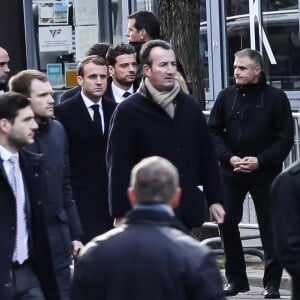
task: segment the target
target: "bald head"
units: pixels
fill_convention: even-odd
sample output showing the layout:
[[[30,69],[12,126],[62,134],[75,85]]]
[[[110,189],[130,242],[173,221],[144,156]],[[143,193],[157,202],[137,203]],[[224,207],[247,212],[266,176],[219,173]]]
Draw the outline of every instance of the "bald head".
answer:
[[[9,61],[10,61],[8,53],[4,48],[0,47],[0,84],[7,84],[9,78],[10,70],[8,66]]]

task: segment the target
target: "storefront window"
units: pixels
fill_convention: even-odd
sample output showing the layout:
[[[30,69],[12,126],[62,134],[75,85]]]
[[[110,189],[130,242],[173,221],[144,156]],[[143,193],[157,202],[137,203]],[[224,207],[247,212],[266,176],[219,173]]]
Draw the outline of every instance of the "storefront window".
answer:
[[[262,1],[262,10],[263,28],[275,59],[273,63],[270,58],[270,49],[268,54],[264,49],[265,65],[268,80],[270,84],[279,88],[290,91],[300,90],[300,50],[299,27],[299,20],[298,1],[288,1]]]
[[[252,16],[249,15],[249,1],[242,1],[227,0],[227,11],[226,22],[227,28],[229,84],[234,84],[232,66],[234,59],[234,53],[241,49],[255,45],[255,48],[263,54],[265,71],[268,83],[284,90],[289,91],[300,90],[300,50],[299,27],[299,19],[298,0],[282,1],[276,1],[260,0],[261,11],[255,11],[259,6],[254,2],[253,6],[251,10]],[[250,23],[254,21],[254,42],[250,36]]]

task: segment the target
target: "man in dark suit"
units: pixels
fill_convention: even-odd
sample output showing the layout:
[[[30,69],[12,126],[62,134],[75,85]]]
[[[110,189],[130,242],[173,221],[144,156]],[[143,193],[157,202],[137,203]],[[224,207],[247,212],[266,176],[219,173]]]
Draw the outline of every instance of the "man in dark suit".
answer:
[[[71,175],[71,184],[84,232],[83,242],[86,242],[95,236],[109,230],[112,226],[112,220],[109,215],[107,191],[108,180],[105,160],[108,128],[111,116],[116,106],[116,104],[102,96],[107,87],[107,76],[108,72],[106,61],[102,58],[96,55],[92,55],[85,58],[79,63],[77,80],[82,89],[81,93],[55,107],[55,114],[64,126],[67,134],[69,145],[69,155]]]
[[[54,112],[54,100],[52,96],[52,88],[46,75],[37,70],[25,70],[18,73],[11,78],[9,82],[9,87],[11,91],[20,92],[29,99],[39,127],[35,135],[35,142],[25,148],[35,153],[41,153],[45,155],[45,160],[47,169],[45,185],[47,197],[46,201],[48,221],[47,223],[53,257],[62,300],[68,300],[71,277],[71,259],[76,257],[82,246],[82,244],[79,239],[82,234],[82,229],[72,191],[70,184],[68,154],[68,146],[66,133],[61,123],[53,118]]]
[[[137,64],[136,60],[135,49],[131,46],[127,44],[121,43],[114,46],[110,47],[107,53],[106,57],[108,65],[111,78],[111,82],[109,84],[104,96],[108,98],[117,103],[120,103],[136,91],[138,87],[136,80],[136,68]]]
[[[24,299],[55,300],[60,299],[58,288],[54,272],[53,258],[51,254],[45,212],[46,208],[45,203],[44,177],[46,172],[43,155],[21,150],[21,147],[34,143],[34,134],[38,127],[28,99],[24,95],[13,93],[0,94],[0,199],[1,203],[0,218],[0,234],[2,242],[0,249],[0,300]]]
[[[130,187],[127,192],[133,209],[128,213],[126,224],[96,238],[83,249],[75,269],[71,292],[71,300],[88,300],[142,299],[203,300],[224,300],[221,277],[211,253],[190,235],[189,230],[180,223],[174,216],[173,208],[179,204],[181,190],[179,186],[179,175],[177,169],[168,161],[160,157],[150,157],[143,160],[135,166],[131,173]]]

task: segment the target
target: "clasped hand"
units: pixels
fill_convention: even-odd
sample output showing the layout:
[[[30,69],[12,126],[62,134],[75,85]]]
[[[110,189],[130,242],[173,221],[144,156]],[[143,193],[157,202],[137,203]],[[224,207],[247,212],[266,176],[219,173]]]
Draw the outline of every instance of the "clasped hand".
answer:
[[[251,156],[247,156],[243,158],[237,157],[239,156],[232,156],[230,159],[230,163],[233,168],[234,173],[235,172],[246,173],[250,173],[258,169],[259,167],[259,165],[257,157]]]

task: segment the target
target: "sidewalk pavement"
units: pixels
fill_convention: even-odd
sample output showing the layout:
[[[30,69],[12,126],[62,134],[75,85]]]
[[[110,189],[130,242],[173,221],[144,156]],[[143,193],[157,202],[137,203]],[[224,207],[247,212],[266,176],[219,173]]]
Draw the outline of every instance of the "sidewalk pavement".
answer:
[[[227,299],[237,300],[242,299],[264,299],[262,294],[263,290],[262,281],[264,269],[263,262],[256,256],[249,255],[245,255],[245,258],[247,266],[247,273],[250,287],[250,291],[246,293],[240,293],[233,297],[228,297]],[[288,273],[284,270],[280,288],[281,299],[290,299],[291,295],[291,279]],[[216,257],[217,260],[221,265],[224,261],[224,255],[220,255]],[[226,282],[224,269],[220,269],[224,282]]]

